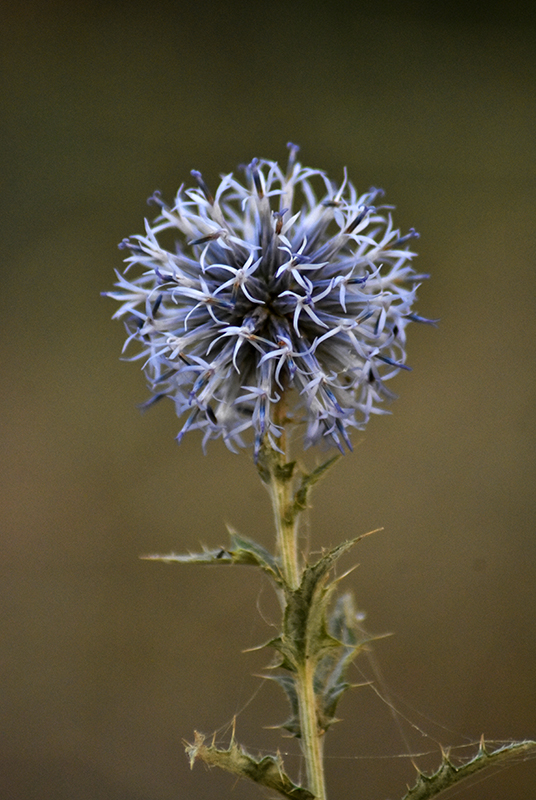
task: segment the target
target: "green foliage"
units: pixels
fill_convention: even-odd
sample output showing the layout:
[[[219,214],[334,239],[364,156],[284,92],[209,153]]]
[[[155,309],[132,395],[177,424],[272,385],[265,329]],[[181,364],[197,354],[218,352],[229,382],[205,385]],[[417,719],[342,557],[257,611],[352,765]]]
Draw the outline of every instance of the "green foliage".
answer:
[[[230,535],[230,543],[229,552],[232,559],[232,563],[257,566],[269,575],[279,586],[282,582],[282,577],[277,559],[265,548],[261,545],[246,537],[240,535],[228,526],[228,530]]]
[[[284,692],[290,705],[290,716],[280,726],[304,742],[307,728],[302,729],[300,689],[312,679],[312,691],[309,711],[314,718],[314,735],[319,739],[336,720],[336,709],[345,692],[353,686],[347,679],[348,668],[371,639],[364,633],[351,594],[345,593],[334,599],[340,578],[329,577],[339,558],[353,548],[364,536],[350,539],[327,551],[315,563],[302,565],[299,572],[299,585],[293,586],[286,580],[280,548],[275,556],[258,543],[229,528],[229,546],[211,549],[205,547],[197,553],[146,556],[146,558],[171,563],[217,565],[243,565],[258,567],[272,580],[283,607],[281,632],[261,647],[273,648],[278,656],[265,677],[276,682]],[[294,783],[286,774],[279,754],[256,759],[234,740],[234,734],[228,749],[218,749],[214,743],[206,746],[204,737],[196,732],[194,744],[188,744],[186,748],[192,766],[197,759],[259,784],[278,793],[289,800],[315,800],[315,794],[309,789]],[[331,458],[310,473],[303,472],[294,462],[285,462],[279,452],[262,447],[257,465],[261,477],[274,497],[284,498],[279,507],[281,523],[291,529],[306,506],[310,491],[339,457]],[[501,766],[511,760],[536,751],[536,741],[515,742],[489,752],[482,739],[477,755],[456,765],[446,752],[438,769],[432,774],[419,773],[416,783],[406,794],[402,800],[428,800],[483,769],[492,766]]]
[[[340,458],[339,454],[328,459],[310,473],[304,471],[294,462],[285,462],[281,455],[269,447],[263,446],[260,450],[257,466],[258,471],[262,481],[268,487],[276,485],[284,486],[288,484],[294,479],[298,485],[293,494],[292,501],[285,513],[285,523],[291,526],[300,513],[307,508],[308,495],[313,486],[317,483],[326,475],[328,471]]]
[[[285,673],[265,676],[278,683],[287,696],[291,712],[290,717],[280,726],[296,737],[301,737],[298,698],[296,684],[300,671],[306,667],[314,672],[314,686],[318,729],[323,733],[336,721],[335,710],[344,692],[352,686],[344,679],[348,668],[365,643],[357,625],[358,619],[351,596],[347,594],[338,599],[332,612],[328,611],[338,579],[328,581],[329,573],[339,557],[353,547],[363,537],[361,536],[343,543],[325,554],[315,564],[306,566],[303,571],[301,585],[294,591],[283,585],[285,597],[285,608],[281,633],[263,646],[274,648],[281,657],[272,665],[273,669],[285,669]]]
[[[358,617],[352,596],[348,593],[339,597],[332,612],[324,619],[323,628],[325,632],[324,640],[319,642],[318,655],[313,660],[315,669],[314,680],[314,689],[319,730],[323,733],[337,720],[335,713],[339,702],[346,691],[356,685],[346,681],[346,673],[351,664],[370,638],[364,637],[358,626]],[[299,708],[295,678],[293,674],[296,670],[289,667],[283,658],[275,667],[286,667],[288,672],[265,676],[278,683],[286,694],[290,707],[291,713],[289,718],[279,726],[299,738],[300,730]],[[275,646],[280,651],[280,640],[276,640],[277,644],[270,642],[268,646]]]
[[[169,563],[212,565],[244,565],[257,566],[270,575],[276,584],[280,584],[282,580],[277,560],[261,545],[239,534],[229,527],[230,543],[227,548],[220,547],[212,549],[204,548],[200,553],[174,554],[160,555],[156,554],[142,557],[147,560],[154,560]]]
[[[154,554],[142,556],[142,560],[160,561],[164,563],[196,564],[199,565],[231,565],[235,563],[232,555],[229,550],[222,548],[206,548],[204,546],[202,551],[197,553],[175,554],[177,553],[161,554]]]
[[[359,617],[356,610],[353,598],[350,593],[345,593],[338,598],[334,608],[329,617],[328,630],[331,637],[339,642],[339,647],[326,654],[320,661],[316,670],[314,686],[317,703],[317,712],[321,728],[325,731],[337,720],[335,716],[336,708],[344,693],[355,685],[350,683],[346,680],[346,672],[356,657],[370,639],[364,636],[358,626]]]
[[[293,672],[304,666],[306,662],[315,666],[328,651],[339,646],[339,642],[328,633],[326,613],[336,582],[327,583],[329,572],[337,560],[363,537],[357,537],[341,544],[324,555],[314,565],[308,565],[304,568],[300,585],[295,591],[284,585],[286,604],[281,635],[270,642],[270,645],[279,651],[283,658],[283,666]]]
[[[265,644],[278,652],[280,657],[272,668],[284,669],[286,673],[265,676],[279,684],[287,696],[291,711],[290,717],[280,726],[297,737],[301,736],[295,675],[307,663],[314,672],[314,687],[317,704],[318,728],[324,733],[336,719],[334,715],[339,701],[351,684],[345,680],[347,669],[365,643],[356,626],[357,617],[350,594],[344,595],[336,602],[332,612],[328,611],[339,579],[329,581],[329,574],[338,559],[364,537],[360,536],[342,543],[324,554],[313,564],[304,566],[300,586],[295,590],[290,589],[284,582],[277,558],[261,545],[229,528],[230,542],[227,548],[203,549],[200,553],[157,555],[145,557],[169,563],[216,565],[245,565],[256,566],[269,575],[285,600],[281,634]],[[305,477],[308,488],[321,477],[329,466],[327,461],[319,470]]]
[[[416,783],[406,794],[402,800],[429,800],[461,781],[486,768],[493,766],[501,766],[522,756],[536,752],[536,741],[514,742],[493,751],[487,751],[483,737],[478,752],[474,757],[462,764],[455,766],[447,753],[443,754],[442,762],[438,770],[429,776],[420,772]]]
[[[213,744],[205,745],[205,737],[196,732],[194,744],[186,744],[186,750],[192,768],[196,760],[201,760],[210,767],[216,766],[239,777],[250,780],[272,790],[276,790],[281,795],[289,800],[314,800],[314,795],[307,789],[293,783],[285,772],[281,755],[265,756],[257,760],[247,753],[243,747],[237,744],[233,737],[228,749],[219,749]]]
[[[295,494],[294,505],[294,509],[296,513],[307,508],[307,500],[309,491],[327,472],[341,457],[339,454],[330,458],[310,473],[301,473],[301,482],[299,487]]]

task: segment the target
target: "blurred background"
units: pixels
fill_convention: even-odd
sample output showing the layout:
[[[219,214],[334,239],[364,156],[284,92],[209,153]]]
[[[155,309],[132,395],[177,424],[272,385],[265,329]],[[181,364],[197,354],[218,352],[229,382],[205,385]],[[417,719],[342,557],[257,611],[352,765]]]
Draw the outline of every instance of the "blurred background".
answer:
[[[401,798],[415,774],[407,752],[434,752],[419,765],[438,764],[439,742],[466,756],[482,733],[497,741],[536,736],[536,548],[534,503],[536,68],[534,9],[511,4],[403,2],[209,4],[58,2],[1,5],[2,345],[1,695],[0,796],[10,800],[148,800],[262,797],[258,788],[199,765],[190,773],[181,742],[197,729],[226,742],[235,713],[238,739],[256,753],[282,748],[294,778],[302,768],[296,743],[265,727],[283,721],[287,710],[277,688],[254,677],[267,664],[268,653],[240,653],[270,638],[275,609],[269,585],[252,570],[168,566],[139,560],[138,555],[226,544],[225,522],[270,547],[273,538],[269,503],[247,453],[236,457],[214,442],[204,457],[196,433],[177,446],[178,420],[164,402],[142,417],[135,406],[148,397],[139,365],[119,363],[124,327],[109,320],[116,304],[100,297],[123,264],[117,242],[143,229],[147,197],[158,188],[168,200],[195,167],[213,187],[221,174],[256,156],[286,161],[288,139],[301,145],[301,161],[341,181],[344,165],[359,191],[381,185],[396,208],[396,226],[420,230],[418,269],[433,276],[420,290],[419,313],[442,320],[437,330],[417,325],[408,331],[408,359],[414,370],[389,385],[400,395],[389,417],[375,418],[314,494],[307,532],[312,550],[383,525],[384,531],[363,541],[352,555],[361,565],[347,580],[372,632],[394,634],[374,645],[375,666],[364,656],[350,677],[356,682],[372,678],[384,701],[370,687],[357,690],[340,705],[341,722],[327,740],[330,797],[382,800]],[[536,763],[528,761],[457,789],[457,798],[526,800],[534,795]],[[407,745],[385,699],[397,708]]]

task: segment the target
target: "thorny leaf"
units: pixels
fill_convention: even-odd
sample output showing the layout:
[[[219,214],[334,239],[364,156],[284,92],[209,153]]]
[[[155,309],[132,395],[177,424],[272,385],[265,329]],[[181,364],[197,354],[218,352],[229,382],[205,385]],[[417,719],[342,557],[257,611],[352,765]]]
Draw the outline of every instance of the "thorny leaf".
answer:
[[[267,643],[281,654],[283,660],[280,666],[291,671],[296,671],[300,664],[304,663],[306,657],[318,661],[326,648],[337,646],[337,642],[330,637],[326,630],[325,615],[331,592],[333,587],[325,587],[328,572],[338,558],[355,544],[362,536],[355,539],[347,541],[327,553],[313,565],[305,567],[299,588],[293,590],[283,585],[286,601],[282,634]]]
[[[367,636],[359,627],[360,618],[356,612],[352,596],[344,593],[338,600],[329,617],[327,628],[328,634],[332,637],[330,650],[319,660],[314,679],[314,689],[316,698],[319,729],[324,732],[334,723],[338,721],[335,715],[336,708],[346,690],[356,687],[345,679],[348,668],[367,643],[381,637]],[[290,717],[277,727],[287,730],[295,737],[300,737],[299,709],[295,678],[292,673],[262,676],[278,683],[284,691],[290,706]],[[283,661],[273,666],[289,669],[289,665]]]
[[[160,561],[164,563],[198,564],[207,565],[218,564],[229,565],[235,563],[231,553],[227,550],[223,548],[206,548],[204,546],[202,551],[197,553],[175,554],[177,553],[161,554],[152,554],[140,557],[144,560]]]
[[[340,646],[327,653],[318,665],[315,676],[315,694],[317,698],[319,722],[324,732],[337,720],[335,713],[338,704],[344,693],[354,686],[346,680],[346,673],[351,664],[362,649],[371,638],[364,638],[358,627],[359,616],[356,611],[352,596],[348,593],[339,597],[329,619],[328,630],[330,635],[340,642]]]
[[[350,595],[344,595],[337,603],[333,611],[328,615],[328,607],[338,579],[327,583],[329,571],[341,555],[346,552],[363,537],[357,537],[338,546],[322,556],[316,563],[305,568],[300,586],[293,591],[284,586],[286,601],[282,633],[263,646],[274,648],[279,654],[281,659],[270,667],[286,670],[290,673],[271,676],[284,690],[290,705],[291,715],[281,726],[297,737],[301,736],[295,675],[307,663],[315,672],[314,688],[317,701],[319,730],[325,731],[336,719],[334,715],[338,702],[346,690],[351,686],[345,679],[347,669],[365,642],[358,634],[358,618]]]
[[[430,775],[419,773],[416,784],[408,791],[402,800],[428,800],[475,773],[490,766],[500,766],[511,760],[527,754],[536,752],[536,741],[514,742],[491,752],[486,749],[484,738],[482,738],[478,752],[473,758],[455,767],[447,752],[443,754],[442,762],[437,771]]]
[[[228,531],[230,535],[230,552],[233,559],[233,563],[258,566],[272,577],[277,584],[281,584],[281,575],[277,559],[264,547],[250,539],[240,535],[228,526]]]
[[[194,744],[186,743],[186,750],[192,769],[196,760],[201,760],[210,767],[216,766],[239,777],[250,780],[277,792],[289,800],[314,800],[314,795],[305,788],[294,784],[284,771],[283,761],[280,755],[272,756],[265,756],[257,760],[247,753],[244,748],[232,740],[227,750],[219,749],[213,745],[205,745],[205,737],[196,731]]]
[[[264,678],[275,681],[282,688],[285,693],[290,706],[290,716],[286,721],[272,727],[283,729],[289,732],[294,737],[300,738],[301,732],[299,714],[299,705],[294,676],[292,674],[284,673],[275,675],[263,675]]]
[[[300,586],[295,590],[284,589],[287,602],[279,650],[295,667],[304,662],[305,658],[311,659],[310,663],[317,663],[324,654],[331,649],[339,646],[339,642],[328,632],[326,620],[327,607],[337,583],[335,580],[326,586],[328,574],[338,559],[368,534],[343,542],[323,555],[315,564],[308,566],[304,569]]]
[[[294,500],[294,512],[296,513],[305,510],[307,506],[307,497],[310,490],[340,458],[341,456],[337,454],[324,462],[318,467],[310,473],[302,473],[300,486],[296,492]]]
[[[164,555],[155,554],[141,557],[146,560],[154,560],[166,563],[199,564],[206,565],[250,565],[259,567],[270,575],[278,585],[281,581],[281,576],[277,560],[261,545],[235,532],[232,528],[228,527],[230,538],[230,546],[226,548],[205,548],[199,553],[178,554],[172,553]]]

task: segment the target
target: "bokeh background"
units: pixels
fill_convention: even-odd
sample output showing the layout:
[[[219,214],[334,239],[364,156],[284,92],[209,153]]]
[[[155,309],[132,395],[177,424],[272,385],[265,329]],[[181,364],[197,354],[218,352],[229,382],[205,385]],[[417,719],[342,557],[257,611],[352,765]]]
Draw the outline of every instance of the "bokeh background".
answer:
[[[281,3],[102,3],[87,1],[1,5],[2,358],[1,691],[0,795],[7,800],[154,800],[262,797],[257,788],[199,766],[190,773],[181,742],[197,729],[228,742],[228,723],[237,714],[237,738],[256,752],[282,748],[294,777],[301,770],[296,744],[263,727],[283,721],[287,708],[276,687],[252,676],[264,667],[268,654],[239,652],[269,639],[275,612],[270,588],[253,570],[173,567],[139,560],[140,554],[226,544],[225,521],[269,546],[272,540],[269,503],[247,455],[231,455],[217,442],[204,457],[195,433],[177,447],[178,422],[165,402],[142,417],[135,406],[148,396],[138,366],[118,362],[124,329],[109,319],[116,307],[98,293],[111,287],[122,257],[116,243],[142,229],[146,198],[157,188],[169,199],[194,167],[211,183],[254,156],[285,160],[287,140],[300,143],[302,160],[340,180],[345,164],[356,187],[384,186],[400,227],[420,230],[418,268],[434,276],[420,291],[419,312],[442,321],[437,330],[418,325],[409,330],[409,361],[414,369],[391,384],[400,395],[389,417],[376,418],[317,491],[307,530],[312,550],[382,525],[386,530],[362,542],[354,555],[361,565],[348,579],[373,633],[394,633],[373,648],[382,679],[365,657],[351,676],[357,682],[368,678],[418,729],[401,719],[411,752],[438,751],[438,741],[466,755],[482,732],[492,740],[536,737],[536,549],[534,504],[536,63],[534,10],[514,3]],[[401,797],[415,773],[389,707],[371,688],[361,688],[343,702],[340,722],[327,742],[330,796],[371,800]],[[536,763],[529,761],[458,789],[457,798],[526,800],[534,795]]]

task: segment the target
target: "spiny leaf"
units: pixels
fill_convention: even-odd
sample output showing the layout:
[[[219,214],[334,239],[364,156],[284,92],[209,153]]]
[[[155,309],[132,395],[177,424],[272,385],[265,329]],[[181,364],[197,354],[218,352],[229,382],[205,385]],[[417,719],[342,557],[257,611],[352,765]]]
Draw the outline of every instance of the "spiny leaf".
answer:
[[[348,593],[340,597],[326,622],[325,615],[325,608],[322,602],[322,614],[321,627],[311,632],[320,623],[308,621],[309,633],[312,639],[307,642],[309,664],[316,664],[314,683],[319,728],[324,732],[337,720],[335,713],[339,702],[346,691],[357,685],[349,683],[346,679],[347,670],[358,654],[367,643],[381,637],[367,635],[360,627],[360,616],[356,611],[352,596]],[[271,665],[270,669],[284,669],[292,673],[263,676],[277,682],[285,692],[290,705],[291,715],[285,722],[277,726],[285,729],[297,737],[301,736],[295,675],[299,670],[300,658],[293,641],[289,642],[288,636],[282,635],[263,646],[275,648],[281,656],[281,660]],[[335,583],[334,581],[325,591],[326,596]]]
[[[295,591],[282,584],[286,600],[282,633],[260,646],[274,649],[281,655],[281,661],[272,666],[294,672],[308,659],[313,668],[328,652],[341,648],[341,642],[329,632],[326,617],[331,595],[336,586],[337,580],[326,586],[326,581],[329,571],[340,556],[347,551],[368,533],[342,543],[325,554],[315,564],[305,567],[300,585]]]
[[[228,525],[228,529],[230,536],[230,551],[234,564],[248,564],[257,566],[270,574],[276,582],[281,583],[281,575],[277,559],[264,547],[250,539],[240,535],[230,527]]]
[[[281,576],[277,560],[261,545],[245,537],[241,536],[229,527],[230,544],[228,548],[219,548],[209,549],[204,547],[201,553],[176,554],[172,553],[164,555],[155,554],[141,557],[145,560],[154,560],[169,563],[215,565],[250,565],[257,566],[269,574],[277,583],[281,583]]]
[[[291,709],[291,715],[285,722],[272,727],[284,729],[299,739],[301,732],[299,714],[299,706],[294,675],[288,674],[278,674],[276,675],[262,675],[266,679],[273,680],[279,684],[285,693]]]
[[[329,622],[329,630],[331,635],[347,647],[353,648],[361,641],[362,635],[358,635],[358,631],[361,634],[358,624],[365,616],[359,613],[356,608],[352,594],[347,592],[338,598],[335,606],[330,615]]]
[[[336,721],[335,712],[342,695],[353,686],[345,680],[347,670],[368,639],[358,636],[358,617],[352,596],[348,593],[338,598],[336,605],[329,618],[328,629],[329,634],[340,643],[340,647],[326,654],[319,663],[315,676],[315,693],[317,698],[319,721],[325,731]]]
[[[341,455],[335,455],[324,462],[318,467],[310,473],[303,474],[301,482],[294,499],[294,508],[296,512],[304,510],[307,506],[307,497],[310,490],[326,473],[339,459]]]
[[[473,758],[458,766],[454,765],[447,754],[443,755],[442,763],[436,772],[430,775],[420,773],[416,783],[406,794],[402,800],[428,800],[475,773],[490,766],[500,766],[514,759],[536,751],[536,741],[530,741],[514,742],[493,751],[488,751],[482,738],[478,752]]]
[[[215,548],[213,549],[203,548],[202,552],[198,553],[174,554],[176,553],[162,554],[153,554],[140,557],[143,560],[150,560],[159,561],[166,563],[198,564],[208,565],[211,564],[219,564],[229,565],[235,563],[231,553],[227,550],[223,548]]]
[[[339,558],[361,540],[373,532],[370,532],[343,542],[324,554],[317,562],[305,568],[300,586],[298,591],[306,602],[310,601],[319,584],[324,578]]]
[[[194,744],[186,743],[186,751],[192,768],[196,760],[200,760],[209,766],[216,766],[242,778],[248,779],[277,792],[289,800],[314,800],[314,795],[305,788],[294,784],[284,771],[281,756],[266,756],[257,760],[250,755],[239,745],[233,739],[228,749],[217,749],[214,744],[205,746],[205,737],[196,731]]]
[[[284,585],[286,604],[281,635],[268,643],[279,652],[283,658],[282,667],[294,671],[307,660],[313,668],[330,650],[340,647],[340,643],[327,631],[327,608],[336,585],[337,580],[326,586],[328,573],[339,557],[353,547],[364,536],[360,536],[344,542],[323,555],[315,564],[307,566],[303,572],[300,586],[293,591]]]
[[[316,662],[332,647],[339,645],[328,633],[326,627],[326,611],[333,588],[325,585],[329,571],[339,557],[357,543],[361,537],[340,544],[324,555],[314,564],[306,567],[303,572],[300,586],[293,591],[285,587],[286,604],[282,635],[273,644],[295,669],[308,658],[311,665]]]

